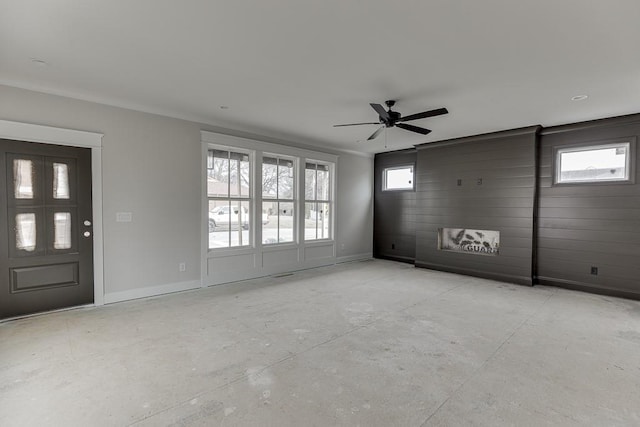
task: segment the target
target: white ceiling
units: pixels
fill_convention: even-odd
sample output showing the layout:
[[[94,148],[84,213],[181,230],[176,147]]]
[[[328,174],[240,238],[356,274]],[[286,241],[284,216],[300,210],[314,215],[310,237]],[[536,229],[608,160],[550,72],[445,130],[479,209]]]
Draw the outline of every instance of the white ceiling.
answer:
[[[374,152],[409,147],[415,144],[537,124],[546,126],[640,112],[640,0],[263,0],[50,0],[0,0],[0,83],[178,117],[311,145]],[[449,108],[449,115],[411,122],[434,130],[426,137],[395,128],[388,131],[386,145],[384,135],[372,142],[363,142],[377,127],[332,128],[332,124],[377,121],[377,116],[368,103],[383,103],[387,99],[397,99],[396,110],[406,115],[443,106]],[[570,101],[573,95],[589,94],[586,101]],[[45,60],[49,66],[37,66],[30,58]]]

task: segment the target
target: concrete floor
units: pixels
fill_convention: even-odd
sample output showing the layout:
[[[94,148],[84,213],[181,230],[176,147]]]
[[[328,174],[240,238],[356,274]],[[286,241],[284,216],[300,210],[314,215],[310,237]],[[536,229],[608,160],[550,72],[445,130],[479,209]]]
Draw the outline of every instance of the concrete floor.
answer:
[[[301,272],[286,277],[262,279],[101,307],[60,312],[0,324],[0,426],[196,425],[343,426],[538,425],[640,425],[640,303],[547,287],[532,288],[420,269],[404,264],[375,260]]]

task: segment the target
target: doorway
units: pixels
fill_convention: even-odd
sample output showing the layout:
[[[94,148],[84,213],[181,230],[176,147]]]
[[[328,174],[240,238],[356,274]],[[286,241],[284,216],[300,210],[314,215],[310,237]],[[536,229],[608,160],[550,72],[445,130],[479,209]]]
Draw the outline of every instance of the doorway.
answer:
[[[86,304],[94,302],[93,241],[91,149],[0,139],[0,240],[5,243],[0,247],[0,319]]]

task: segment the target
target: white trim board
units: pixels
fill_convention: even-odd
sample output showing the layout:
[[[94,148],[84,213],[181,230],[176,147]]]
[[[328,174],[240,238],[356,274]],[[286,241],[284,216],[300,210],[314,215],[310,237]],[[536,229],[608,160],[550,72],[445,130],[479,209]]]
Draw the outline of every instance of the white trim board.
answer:
[[[359,261],[369,260],[373,259],[373,254],[371,253],[365,253],[361,254],[358,254],[346,256],[338,257],[336,259],[336,264],[352,262]]]
[[[156,296],[201,288],[201,284],[200,280],[192,280],[194,281],[179,282],[134,289],[125,291],[116,292],[105,294],[103,303],[108,304]]]
[[[92,207],[94,240],[93,238],[94,284],[94,305],[104,305],[104,299],[103,216],[102,201],[102,165],[101,154],[103,134],[99,133],[76,130],[26,123],[0,120],[0,138],[31,142],[87,148],[91,148],[92,178]]]

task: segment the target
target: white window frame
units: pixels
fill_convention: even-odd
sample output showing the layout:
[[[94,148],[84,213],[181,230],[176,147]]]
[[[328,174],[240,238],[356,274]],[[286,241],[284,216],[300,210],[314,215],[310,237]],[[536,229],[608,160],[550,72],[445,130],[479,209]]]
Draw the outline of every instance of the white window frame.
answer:
[[[247,198],[239,197],[231,197],[230,191],[228,197],[212,196],[208,196],[208,182],[205,180],[205,191],[207,210],[207,249],[210,251],[225,251],[234,250],[251,247],[255,246],[255,227],[253,218],[255,199],[255,152],[250,150],[228,146],[212,144],[209,145],[206,151],[205,166],[205,175],[207,175],[208,167],[208,152],[211,150],[216,150],[232,152],[240,154],[246,154],[249,158],[249,173],[250,177],[249,186],[249,194]],[[223,201],[228,200],[231,206],[231,201],[249,202],[249,235],[248,242],[242,245],[217,248],[209,248],[209,238],[208,234],[209,216],[209,200]],[[232,231],[230,225],[229,227],[229,235]]]
[[[396,165],[383,168],[382,173],[382,191],[389,191],[393,192],[398,191],[415,191],[415,164],[405,164],[401,165]],[[413,175],[411,185],[411,187],[395,188],[390,188],[392,189],[387,188],[387,172],[393,170],[407,169],[407,168],[411,169]]]
[[[262,156],[260,179],[260,192],[262,197],[260,209],[262,215],[262,207],[265,202],[269,203],[272,202],[278,204],[278,213],[277,217],[278,223],[278,241],[271,243],[265,243],[262,237],[262,245],[267,246],[285,245],[296,244],[298,241],[298,233],[297,231],[299,222],[297,219],[299,216],[299,200],[298,196],[299,180],[299,158],[293,156],[264,152]],[[291,161],[293,164],[293,180],[292,199],[281,198],[278,190],[280,186],[276,182],[276,198],[264,198],[262,184],[262,168],[265,158],[274,158],[280,160]],[[292,234],[293,240],[280,242],[280,233],[280,203],[291,203],[294,209]],[[258,225],[264,230],[264,225],[261,220]]]
[[[621,184],[634,182],[634,177],[635,139],[629,138],[615,140],[559,146],[553,147],[553,181],[554,185],[583,185],[606,184]],[[562,165],[562,155],[568,153],[600,150],[601,149],[611,149],[614,148],[626,148],[625,169],[625,175],[621,178],[579,180],[561,179]]]
[[[306,226],[302,226],[302,234],[305,242],[316,242],[320,241],[331,240],[334,238],[333,228],[334,210],[334,188],[333,183],[335,174],[334,171],[335,164],[330,162],[322,161],[311,159],[306,159],[304,164],[305,166],[303,172],[304,180],[304,184],[300,183],[303,188],[304,198],[301,204],[303,211],[306,209],[306,203],[316,203],[316,207],[318,203],[324,203],[329,205],[329,227],[328,236],[324,238],[317,238],[318,225],[316,221],[316,238],[312,239],[307,239],[305,236],[305,232]],[[328,200],[318,199],[317,194],[317,177],[316,180],[316,193],[314,199],[306,199],[306,164],[308,163],[318,165],[323,165],[328,167],[329,176],[329,180],[327,192],[328,196]],[[302,224],[304,224],[304,215],[302,215]],[[316,177],[317,175],[317,167],[316,169]]]
[[[330,221],[335,231],[337,226],[336,214],[339,209],[338,202],[335,198],[339,156],[301,148],[212,132],[202,130],[201,135],[201,269],[202,286],[207,286],[254,278],[262,276],[332,264],[336,261],[337,251],[334,230],[331,239],[304,241],[304,229],[300,224],[304,214],[305,192],[304,194],[304,169],[299,166],[309,160],[331,164],[331,193],[334,198]],[[208,249],[208,206],[206,170],[207,166],[207,152],[210,147],[227,149],[233,151],[249,151],[253,153],[252,164],[252,203],[250,217],[253,240],[253,246]],[[262,244],[262,159],[265,154],[296,159],[295,220],[295,241],[275,244]]]

